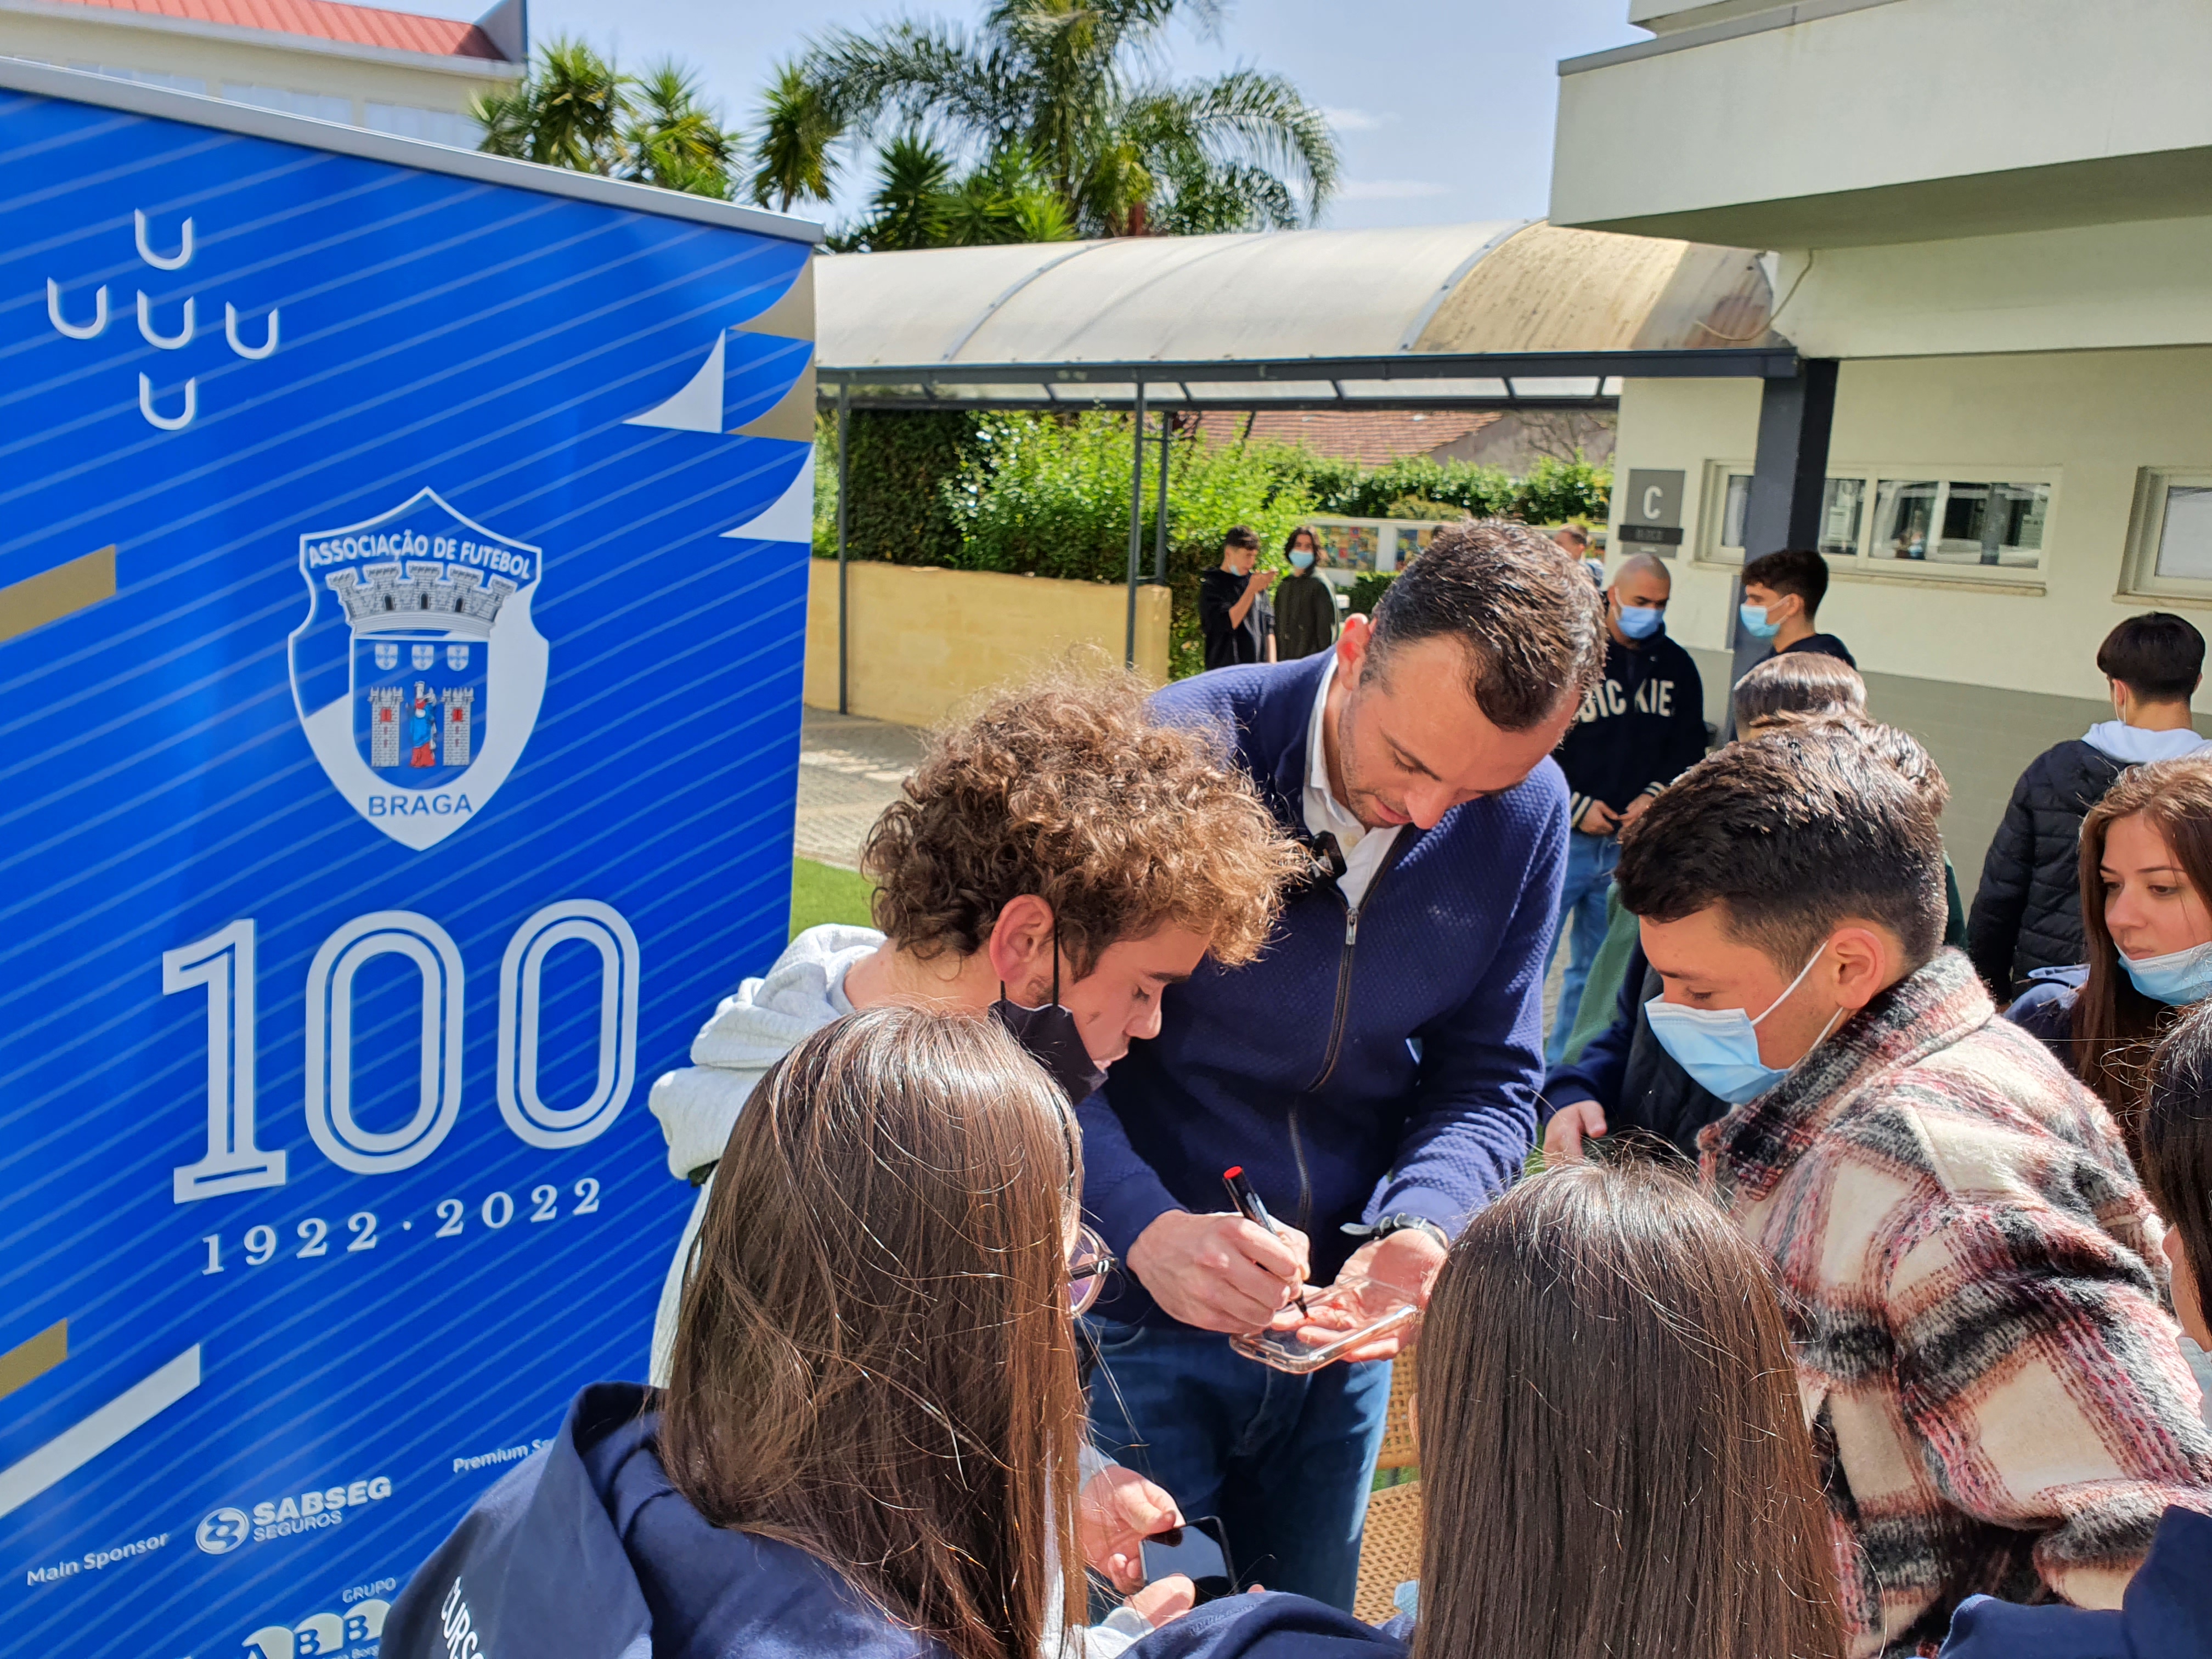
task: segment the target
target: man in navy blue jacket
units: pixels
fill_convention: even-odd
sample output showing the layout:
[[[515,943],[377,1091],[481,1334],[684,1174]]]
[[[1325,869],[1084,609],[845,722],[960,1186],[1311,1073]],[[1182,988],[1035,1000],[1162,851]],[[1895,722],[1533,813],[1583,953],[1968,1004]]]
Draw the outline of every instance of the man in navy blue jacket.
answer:
[[[1083,1108],[1086,1212],[1129,1272],[1091,1327],[1104,1370],[1091,1389],[1096,1439],[1174,1493],[1185,1515],[1221,1516],[1240,1573],[1349,1608],[1368,1484],[1390,1382],[1388,1364],[1346,1362],[1299,1377],[1270,1370],[1233,1352],[1227,1334],[1265,1328],[1291,1302],[1302,1279],[1322,1285],[1348,1272],[1407,1286],[1422,1298],[1453,1234],[1521,1170],[1534,1135],[1542,958],[1558,904],[1566,836],[1566,787],[1547,761],[1604,659],[1601,600],[1578,562],[1523,526],[1484,522],[1443,532],[1388,590],[1371,623],[1354,617],[1334,651],[1291,664],[1218,670],[1161,693],[1164,713],[1216,727],[1284,825],[1316,846],[1321,877],[1289,902],[1277,933],[1258,962],[1231,971],[1208,965],[1165,996],[1160,1036],[1136,1044]],[[1240,1164],[1284,1232],[1274,1234],[1225,1209],[1222,1173]],[[1388,1359],[1396,1338],[1359,1350],[1357,1361]]]

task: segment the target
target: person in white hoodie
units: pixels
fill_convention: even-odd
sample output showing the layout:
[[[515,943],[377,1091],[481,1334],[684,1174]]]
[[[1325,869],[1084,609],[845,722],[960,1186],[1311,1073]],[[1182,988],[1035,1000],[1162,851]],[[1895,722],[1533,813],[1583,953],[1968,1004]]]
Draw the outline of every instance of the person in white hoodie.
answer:
[[[1285,886],[1310,860],[1281,831],[1243,774],[1203,733],[1157,721],[1133,677],[1054,677],[995,697],[968,720],[941,731],[866,842],[861,867],[876,884],[875,929],[830,924],[800,933],[764,976],[748,979],[717,1008],[692,1045],[690,1066],[660,1077],[649,1100],[667,1140],[669,1173],[700,1191],[665,1279],[653,1336],[652,1380],[665,1383],[677,1314],[715,1165],[749,1095],[768,1069],[817,1030],[856,1010],[893,1006],[994,1014],[1075,1102],[1090,1093],[1131,1042],[1158,1032],[1162,990],[1196,972],[1203,958],[1231,968],[1255,957],[1273,924]],[[1086,1455],[1079,1532],[1087,1560],[1124,1590],[1140,1583],[1138,1539],[1180,1520],[1170,1496],[1131,1471]],[[1270,1254],[1298,1248],[1255,1230],[1255,1247]]]
[[[2201,680],[2206,641],[2196,628],[2177,615],[2154,612],[2127,618],[2110,633],[2097,652],[2096,666],[2106,675],[2115,719],[2093,724],[2081,738],[2059,744],[2038,757],[2021,775],[1989,849],[1968,920],[1968,953],[2001,1008],[2035,979],[2087,960],[2076,866],[2081,821],[2125,769],[2148,762],[2179,758],[2206,746],[2193,728],[2191,700]]]

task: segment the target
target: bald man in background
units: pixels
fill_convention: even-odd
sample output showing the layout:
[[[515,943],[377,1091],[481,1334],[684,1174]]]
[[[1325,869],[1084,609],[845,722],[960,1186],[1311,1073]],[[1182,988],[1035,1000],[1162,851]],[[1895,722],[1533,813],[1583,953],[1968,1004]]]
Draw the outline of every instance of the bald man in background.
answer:
[[[1702,684],[1693,660],[1665,631],[1664,615],[1672,586],[1668,567],[1650,553],[1638,553],[1621,561],[1607,591],[1607,656],[1604,678],[1589,691],[1556,756],[1569,786],[1571,832],[1560,910],[1547,961],[1571,933],[1570,957],[1546,1050],[1547,1066],[1560,1064],[1592,962],[1607,931],[1607,896],[1619,854],[1619,830],[1642,813],[1653,795],[1705,753]]]

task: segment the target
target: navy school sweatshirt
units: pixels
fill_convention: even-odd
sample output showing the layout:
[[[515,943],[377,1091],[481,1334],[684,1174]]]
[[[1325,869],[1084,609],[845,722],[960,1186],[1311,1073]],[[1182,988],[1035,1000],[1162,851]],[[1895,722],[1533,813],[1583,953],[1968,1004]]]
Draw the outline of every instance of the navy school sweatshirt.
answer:
[[[672,1484],[659,1458],[647,1390],[635,1384],[602,1383],[586,1389],[575,1401],[556,1440],[506,1474],[411,1578],[391,1609],[382,1636],[382,1659],[451,1659],[460,1652],[501,1659],[949,1659],[943,1646],[899,1626],[866,1602],[830,1567],[795,1546],[710,1524]]]
[[[1640,794],[1655,793],[1705,754],[1702,679],[1690,653],[1662,631],[1633,646],[1608,638],[1604,678],[1589,691],[1556,756],[1570,791],[1569,822],[1577,827],[1593,800],[1621,812]]]

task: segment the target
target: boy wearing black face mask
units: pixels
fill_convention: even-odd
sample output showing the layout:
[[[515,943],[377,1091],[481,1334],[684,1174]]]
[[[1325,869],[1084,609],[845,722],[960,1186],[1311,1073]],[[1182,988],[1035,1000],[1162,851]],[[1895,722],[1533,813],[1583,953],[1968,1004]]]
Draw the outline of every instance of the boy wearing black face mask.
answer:
[[[1157,1030],[1161,989],[1188,975],[1205,957],[1234,966],[1255,954],[1275,915],[1283,884],[1305,864],[1240,771],[1221,761],[1206,738],[1156,720],[1133,677],[1052,678],[1000,696],[963,723],[941,731],[863,849],[863,870],[876,882],[875,929],[828,924],[799,935],[763,977],[748,979],[719,1006],[693,1043],[690,1066],[659,1078],[649,1101],[667,1139],[670,1175],[700,1188],[692,1221],[670,1267],[653,1335],[653,1380],[663,1381],[686,1263],[714,1164],[752,1087],[767,1068],[814,1030],[856,1009],[891,1005],[994,1013],[1073,1098],[1086,1094],[1133,1039]],[[1114,1557],[1136,1558],[1135,1529],[1094,1530],[1102,1496],[1164,1493],[1109,1465],[1085,1485],[1085,1552],[1093,1566],[1121,1582]]]

